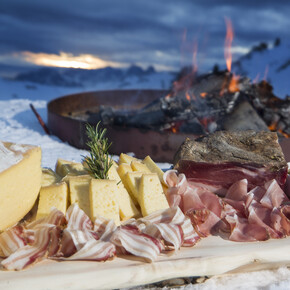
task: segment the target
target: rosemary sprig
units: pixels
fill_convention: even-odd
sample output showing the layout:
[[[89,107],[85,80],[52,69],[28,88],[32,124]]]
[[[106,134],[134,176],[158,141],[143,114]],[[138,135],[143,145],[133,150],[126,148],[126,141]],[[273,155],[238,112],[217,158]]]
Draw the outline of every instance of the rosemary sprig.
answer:
[[[99,129],[100,122],[99,121],[95,128],[88,124],[86,125],[87,135],[90,140],[86,143],[90,149],[89,156],[85,157],[83,161],[87,164],[88,170],[93,177],[97,179],[108,179],[108,172],[113,164],[113,160],[109,156],[108,151],[111,145],[108,140],[105,136],[107,129]]]

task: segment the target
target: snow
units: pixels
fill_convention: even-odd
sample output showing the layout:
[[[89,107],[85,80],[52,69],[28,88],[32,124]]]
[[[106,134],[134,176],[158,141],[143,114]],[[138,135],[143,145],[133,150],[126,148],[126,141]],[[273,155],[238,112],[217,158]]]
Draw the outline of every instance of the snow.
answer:
[[[48,101],[63,95],[80,92],[80,88],[57,87],[40,85],[29,83],[13,82],[0,79],[0,85],[1,89],[0,96],[0,140],[41,146],[42,150],[42,166],[47,167],[54,168],[56,161],[59,157],[69,160],[81,161],[82,155],[86,155],[86,151],[77,149],[61,141],[57,137],[46,135],[30,108],[31,102],[46,123],[47,117],[46,105]],[[240,289],[285,289],[290,288],[290,270],[284,267],[275,270],[271,270],[214,277],[201,284],[189,285],[182,288],[185,289]],[[134,88],[162,88],[161,82],[148,82],[137,87],[136,83]],[[161,164],[161,168],[168,168],[168,164]],[[105,87],[94,88],[97,89],[105,89]],[[108,85],[107,89],[113,89]],[[88,91],[93,88],[87,88]]]

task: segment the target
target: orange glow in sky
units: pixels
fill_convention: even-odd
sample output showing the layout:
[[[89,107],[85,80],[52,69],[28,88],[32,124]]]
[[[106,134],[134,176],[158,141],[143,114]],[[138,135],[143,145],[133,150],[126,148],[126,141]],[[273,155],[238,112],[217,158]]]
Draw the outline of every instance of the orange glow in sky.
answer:
[[[93,55],[87,54],[74,55],[69,53],[61,52],[58,54],[36,53],[26,51],[21,53],[20,57],[22,58],[27,62],[42,66],[58,67],[69,68],[92,69],[96,69],[103,68],[109,66],[114,66],[120,67],[120,64],[111,62],[105,61]]]

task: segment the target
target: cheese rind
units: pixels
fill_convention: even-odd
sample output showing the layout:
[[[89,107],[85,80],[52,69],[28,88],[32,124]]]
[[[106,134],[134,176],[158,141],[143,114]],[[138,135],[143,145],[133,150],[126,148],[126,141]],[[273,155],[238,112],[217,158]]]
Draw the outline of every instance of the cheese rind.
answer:
[[[114,220],[115,224],[118,225],[120,224],[119,210],[118,197],[118,189],[116,181],[112,180],[98,179],[92,179],[90,185],[90,197],[91,217],[94,222],[95,218],[99,215],[105,218]]]
[[[63,182],[59,183],[58,183],[43,187],[40,190],[38,207],[36,219],[42,218],[47,216],[51,212],[51,208],[54,207],[56,208],[65,214],[67,209],[68,201],[68,188],[67,183]]]
[[[139,190],[139,199],[138,199],[141,209],[143,217],[144,216],[146,216],[158,210],[169,208],[169,206],[166,197],[164,193],[159,179],[157,175],[158,174],[152,173],[154,174],[143,174],[140,179]]]
[[[117,183],[118,191],[119,211],[120,217],[122,221],[135,217],[135,218],[140,216],[140,212],[139,211],[134,204],[134,203],[128,192],[124,186],[124,185],[117,171],[117,169],[115,165],[113,165],[108,172],[108,178],[111,180],[115,180]]]
[[[68,178],[69,188],[70,204],[77,203],[82,210],[91,218],[90,205],[89,190],[90,186],[90,182],[92,178],[90,175],[82,175],[78,176],[69,176]]]
[[[0,173],[0,231],[4,230],[9,227],[15,224],[27,214],[33,206],[38,196],[39,190],[41,186],[41,177],[42,173],[41,166],[41,151],[40,147],[25,145],[18,145],[4,142],[0,143],[8,150],[1,150],[0,155],[7,157],[7,153],[9,150],[13,154],[19,154],[21,157],[18,162],[7,168]]]

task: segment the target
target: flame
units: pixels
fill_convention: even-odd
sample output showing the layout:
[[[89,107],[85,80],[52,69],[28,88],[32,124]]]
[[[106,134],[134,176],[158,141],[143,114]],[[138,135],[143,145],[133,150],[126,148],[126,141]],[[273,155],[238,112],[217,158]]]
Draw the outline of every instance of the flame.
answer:
[[[269,65],[267,64],[265,68],[265,70],[263,80],[266,81],[268,75],[269,69]]]
[[[176,134],[177,132],[177,128],[173,127],[171,128],[172,132],[172,133]]]
[[[260,73],[258,73],[252,82],[254,84],[258,83],[260,77]]]
[[[285,138],[289,138],[290,136],[290,135],[284,132],[282,131],[284,130],[278,129],[278,121],[277,121],[275,122],[274,122],[268,126],[268,129],[271,131],[276,131],[283,135]]]
[[[239,84],[239,76],[237,76],[233,74],[232,78],[231,79],[230,83],[228,87],[228,91],[231,93],[237,92],[240,91]]]
[[[187,100],[190,101],[191,101],[191,97],[188,92],[187,90],[185,94]]]
[[[206,92],[202,92],[201,94],[200,92],[200,96],[203,98],[204,98],[208,95],[207,94]]]
[[[233,35],[234,36],[232,24],[230,19],[226,18],[225,17],[226,27],[226,33],[225,44],[225,48],[224,52],[227,68],[229,72],[231,71],[232,57],[231,51],[231,47],[233,39]]]

